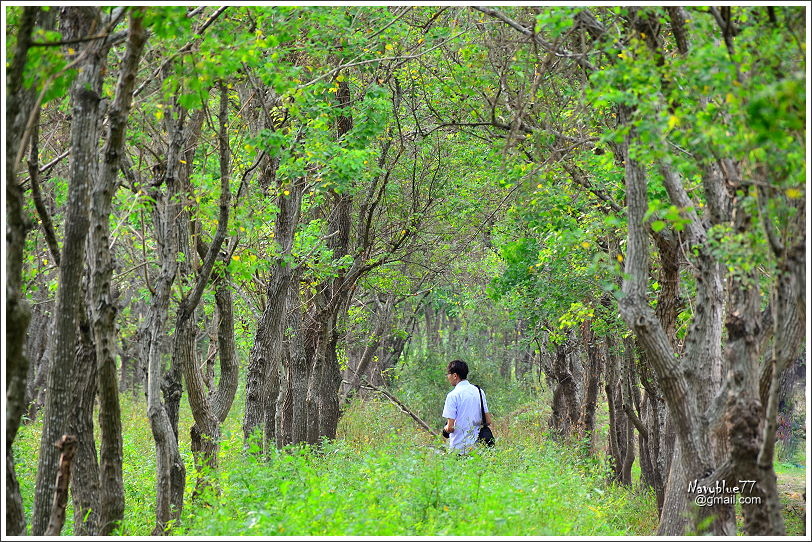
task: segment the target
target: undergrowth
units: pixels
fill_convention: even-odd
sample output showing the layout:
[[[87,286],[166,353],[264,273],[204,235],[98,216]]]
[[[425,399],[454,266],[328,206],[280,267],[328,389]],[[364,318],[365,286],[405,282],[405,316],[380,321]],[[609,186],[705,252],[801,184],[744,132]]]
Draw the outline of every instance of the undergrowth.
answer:
[[[608,466],[569,447],[552,441],[541,435],[542,417],[531,408],[517,414],[513,423],[498,419],[495,431],[500,440],[494,450],[479,450],[466,458],[446,453],[443,440],[418,430],[411,420],[391,405],[374,400],[356,401],[343,414],[337,439],[318,448],[291,447],[262,456],[244,453],[239,412],[233,412],[224,426],[219,471],[210,477],[215,481],[212,490],[192,500],[195,478],[189,446],[188,428],[191,422],[186,403],[181,411],[181,451],[187,466],[187,495],[183,515],[171,534],[188,536],[281,535],[401,535],[652,535],[657,518],[653,495],[641,490],[607,485]],[[155,450],[143,402],[127,399],[123,405],[126,516],[116,535],[146,535],[150,533],[154,524],[155,488]],[[40,427],[35,423],[22,428],[15,444],[17,469],[26,509],[30,516]],[[63,534],[72,534],[72,512],[69,508]]]
[[[621,489],[604,486],[606,472],[598,465],[578,458],[568,449],[549,443],[545,446],[505,445],[495,450],[482,449],[466,458],[447,453],[440,447],[420,445],[394,433],[387,438],[356,447],[343,440],[325,444],[319,452],[301,446],[277,451],[262,459],[231,454],[219,477],[220,494],[214,493],[187,509],[182,534],[235,535],[409,535],[606,535],[639,534],[641,507],[648,499]],[[242,446],[237,438],[227,444],[232,449]]]

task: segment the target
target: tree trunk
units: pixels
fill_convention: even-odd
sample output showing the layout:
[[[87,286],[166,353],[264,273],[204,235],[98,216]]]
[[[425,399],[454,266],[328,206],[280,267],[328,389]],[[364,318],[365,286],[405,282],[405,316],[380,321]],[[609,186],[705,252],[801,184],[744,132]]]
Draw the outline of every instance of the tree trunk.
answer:
[[[88,53],[71,88],[72,106],[70,181],[64,231],[55,316],[54,355],[48,374],[48,387],[37,474],[36,491],[32,523],[32,535],[43,535],[47,527],[59,458],[52,444],[65,433],[70,419],[71,384],[75,376],[75,355],[78,315],[81,305],[81,287],[89,222],[88,212],[90,180],[95,176],[96,150],[102,70],[106,49],[102,40],[88,41],[82,49]],[[63,37],[68,40],[82,38],[99,29],[100,9],[95,7],[70,7],[63,9]]]
[[[594,452],[595,413],[597,406],[600,382],[604,363],[602,351],[592,330],[590,320],[582,323],[582,339],[586,347],[587,362],[586,367],[586,380],[584,399],[581,408],[578,424],[581,438],[590,438],[589,449],[590,453]]]
[[[690,519],[687,512],[688,502],[686,491],[689,482],[689,478],[685,471],[679,439],[676,439],[665,488],[663,504],[657,531],[657,536],[672,536],[676,533],[684,534],[690,526]]]
[[[6,451],[6,508],[5,512],[6,516],[6,534],[13,536],[24,535],[26,528],[26,520],[18,481],[15,473],[13,450],[12,445],[8,443]]]
[[[685,373],[661,324],[646,301],[646,288],[648,277],[649,248],[644,218],[648,207],[645,172],[628,152],[634,133],[633,129],[619,147],[619,154],[625,165],[628,217],[629,226],[623,296],[619,303],[621,315],[636,335],[647,354],[659,381],[680,442],[686,480],[702,479],[712,471],[713,458],[708,435],[702,430],[699,415],[703,399],[708,397],[708,389],[713,382],[713,365],[686,353],[689,378]],[[713,524],[713,532],[728,534],[729,522],[725,506],[702,507],[695,521],[716,513],[720,519]],[[714,319],[709,317],[696,335],[706,337],[705,347],[713,349]],[[629,123],[632,111],[627,107],[623,105],[617,109],[620,123]],[[719,305],[709,298],[707,306],[697,303],[697,310],[712,310]],[[681,488],[684,500],[688,499],[687,486]],[[680,487],[669,481],[669,486],[680,492]],[[700,380],[700,389],[696,389],[694,379]]]
[[[620,483],[630,486],[632,482],[631,475],[631,468],[635,458],[634,425],[633,421],[636,419],[634,393],[636,386],[634,375],[634,352],[632,346],[632,341],[628,338],[624,338],[624,353],[620,377],[620,387],[621,409],[625,414],[624,419],[625,431],[623,436],[625,452],[623,458]],[[620,411],[617,416],[621,416]]]
[[[305,351],[302,320],[301,299],[298,289],[294,289],[290,312],[291,326],[293,330],[290,340],[289,348],[290,382],[292,400],[291,407],[291,438],[293,443],[300,443],[307,442],[308,433],[307,395],[309,376],[308,358]],[[298,283],[297,277],[294,283]]]
[[[215,287],[215,300],[218,312],[218,329],[217,336],[220,367],[220,376],[217,387],[210,397],[214,414],[220,423],[224,422],[231,409],[238,386],[239,376],[239,361],[236,355],[233,302],[229,271],[226,268],[217,280]],[[222,262],[224,267],[228,262]]]
[[[567,438],[578,422],[579,412],[577,389],[569,358],[572,347],[569,341],[556,347],[555,355],[551,375],[555,383],[552,402],[552,414],[550,422],[550,426],[560,437]]]
[[[338,393],[341,381],[341,373],[338,362],[336,348],[338,341],[337,325],[339,316],[346,310],[352,287],[359,276],[355,271],[360,264],[356,260],[351,271],[341,270],[337,276],[326,281],[316,298],[312,324],[312,332],[309,337],[313,354],[307,397],[307,415],[310,435],[309,442],[316,443],[323,437],[331,439],[335,438],[339,416],[339,400]],[[336,260],[349,254],[349,244],[352,222],[351,212],[353,200],[350,192],[330,192],[332,203],[327,222],[328,234],[327,245]],[[337,99],[339,108],[347,110],[350,106],[350,91],[348,81],[338,82]],[[336,130],[338,141],[351,130],[353,121],[351,116],[342,114],[338,117]]]
[[[172,405],[162,403],[161,396],[165,330],[171,291],[178,269],[179,235],[177,220],[181,210],[181,203],[178,198],[179,188],[188,176],[196,147],[203,116],[198,115],[189,121],[183,108],[177,108],[165,117],[170,143],[167,149],[167,161],[161,177],[152,186],[150,194],[154,203],[153,218],[161,268],[154,282],[154,293],[148,309],[146,343],[148,358],[147,385],[147,410],[156,446],[156,523],[152,535],[164,535],[172,520],[179,518],[183,504],[183,492],[185,485],[185,466],[179,452],[177,436],[177,421],[173,423],[172,416],[177,410],[172,411]],[[180,393],[174,392],[173,404],[179,404]],[[166,390],[165,397],[170,397],[170,390],[163,386]],[[158,189],[165,184],[165,190]],[[173,376],[170,380],[179,380]]]
[[[64,524],[70,481],[71,469],[78,443],[76,437],[72,435],[65,435],[53,445],[60,452],[60,456],[52,503],[49,512],[49,519],[48,524],[44,532],[44,536],[58,536]]]
[[[624,462],[627,452],[627,426],[629,422],[622,408],[622,390],[621,367],[622,362],[615,345],[610,338],[607,338],[607,364],[605,380],[605,392],[607,400],[609,415],[609,453],[613,473],[612,480],[616,482],[622,482]]]
[[[75,460],[72,464],[73,483],[70,488],[72,496],[74,512],[74,533],[79,536],[92,536],[98,534],[99,524],[99,510],[100,474],[96,448],[93,415],[98,388],[96,350],[93,343],[92,331],[85,303],[81,302],[80,307],[79,340],[76,348],[75,377],[72,383],[72,415],[67,431],[78,439]]]
[[[5,313],[6,423],[6,534],[12,536],[25,534],[25,516],[13,461],[13,445],[25,406],[25,393],[29,361],[22,351],[31,314],[29,306],[22,294],[23,253],[26,235],[32,224],[25,216],[23,193],[17,181],[17,155],[22,142],[22,136],[32,105],[33,89],[23,89],[22,75],[31,41],[31,36],[40,8],[32,6],[23,7],[16,38],[16,46],[7,73],[6,122],[6,173],[5,177],[6,203],[6,278]]]
[[[124,139],[135,80],[141,55],[146,39],[146,32],[143,26],[143,8],[131,12],[126,53],[121,65],[116,94],[110,109],[106,143],[102,153],[101,170],[91,194],[89,252],[91,292],[90,306],[98,367],[99,388],[99,420],[101,435],[100,459],[101,463],[100,495],[98,505],[99,523],[98,534],[108,536],[123,518],[124,508],[124,495],[122,465],[123,446],[120,409],[116,375],[115,347],[116,339],[115,317],[117,308],[111,288],[114,265],[110,244],[110,218],[120,158],[124,151]]]
[[[294,280],[294,274],[291,254],[295,231],[299,221],[302,192],[304,188],[304,179],[299,179],[287,186],[288,194],[280,193],[277,202],[280,209],[275,228],[275,238],[280,245],[280,252],[274,263],[274,272],[266,287],[267,304],[258,323],[255,341],[250,354],[246,390],[246,402],[243,426],[244,437],[247,445],[253,433],[258,429],[263,433],[258,441],[276,441],[275,428],[277,424],[276,418],[277,401],[280,391],[278,368],[282,358],[284,324],[287,320],[288,299],[299,288],[298,279]],[[260,181],[270,185],[270,180]]]
[[[269,422],[272,418],[275,425],[272,433],[270,428],[266,428],[266,450],[270,450],[271,446],[281,448],[293,441],[293,402],[293,395],[291,377],[291,369],[289,339],[283,340],[278,366],[279,390],[275,401],[271,401],[269,405],[274,408],[273,416],[266,418]]]
[[[192,440],[192,449],[198,474],[195,494],[210,484],[204,472],[209,469],[215,472],[218,467],[218,458],[220,431],[220,422],[209,399],[205,376],[197,361],[196,338],[197,326],[194,316],[226,236],[229,217],[230,187],[230,151],[227,134],[228,98],[226,84],[220,81],[219,131],[220,193],[217,229],[209,246],[192,290],[182,298],[178,309],[173,354],[173,363],[180,367],[187,384],[189,402],[195,423],[191,430]],[[189,238],[190,228],[189,215],[185,210],[178,215],[180,249],[189,257],[192,253]],[[188,176],[185,188],[188,196],[192,196]]]

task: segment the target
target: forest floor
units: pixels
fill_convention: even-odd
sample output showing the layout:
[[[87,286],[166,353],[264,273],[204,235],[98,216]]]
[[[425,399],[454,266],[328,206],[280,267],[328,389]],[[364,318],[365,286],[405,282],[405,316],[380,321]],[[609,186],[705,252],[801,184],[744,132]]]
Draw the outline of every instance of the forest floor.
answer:
[[[656,528],[656,503],[650,491],[607,484],[608,465],[600,459],[588,458],[571,447],[548,440],[541,431],[520,431],[502,419],[495,430],[501,440],[495,449],[483,449],[464,459],[445,452],[445,441],[418,430],[412,421],[389,403],[358,401],[346,411],[339,426],[339,438],[317,450],[293,447],[263,456],[244,453],[238,411],[224,425],[219,471],[213,476],[217,491],[194,499],[188,494],[180,521],[171,533],[180,536],[338,536],[540,536],[576,535],[605,537],[651,535]],[[150,532],[154,523],[154,448],[143,402],[124,400],[123,411],[126,507],[124,522],[116,534],[142,536]],[[26,512],[31,513],[41,423],[36,422],[22,427],[16,443],[16,466]],[[185,405],[181,410],[181,453],[186,462],[187,494],[194,488],[195,477],[188,440],[189,412]],[[530,411],[519,417],[522,422],[545,427],[545,419]],[[73,534],[73,508],[69,503],[63,535]]]
[[[794,464],[776,463],[776,469],[778,490],[781,501],[784,507],[784,518],[787,535],[806,535],[805,525],[806,511],[806,493],[807,489],[806,478],[806,469],[802,466],[798,466]]]
[[[440,439],[415,430],[413,422],[389,404],[366,400],[352,405],[342,418],[337,441],[317,453],[297,448],[260,458],[244,455],[238,422],[226,424],[217,484],[221,493],[186,503],[182,520],[172,534],[207,536],[260,535],[412,535],[545,535],[630,536],[651,535],[656,531],[657,513],[653,495],[636,485],[628,488],[605,484],[608,466],[603,460],[586,458],[567,446],[556,444],[545,437],[546,413],[536,408],[522,409],[496,423],[496,432],[502,442],[495,451],[486,450],[463,461],[445,454]],[[154,520],[154,450],[142,402],[124,400],[126,513],[119,535],[149,534]],[[775,464],[788,535],[805,535],[806,468],[796,463]],[[17,469],[26,510],[31,511],[40,423],[24,426],[15,445]],[[182,431],[181,451],[187,462],[187,492],[193,488],[195,476],[186,431]],[[72,533],[72,509],[70,505],[63,535]],[[181,425],[191,425],[187,407],[181,410]]]

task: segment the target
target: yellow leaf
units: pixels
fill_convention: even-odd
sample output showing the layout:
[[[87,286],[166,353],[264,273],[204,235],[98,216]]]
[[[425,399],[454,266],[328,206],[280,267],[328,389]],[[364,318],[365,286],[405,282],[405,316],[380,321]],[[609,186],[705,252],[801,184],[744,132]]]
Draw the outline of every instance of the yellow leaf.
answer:
[[[393,46],[390,44],[386,44],[385,48],[388,52],[389,51],[393,50]]]
[[[188,164],[187,163],[186,161],[181,159],[180,161],[179,159],[180,163],[184,164]]]
[[[232,258],[235,261],[239,261],[240,259],[241,258],[237,255],[233,255]]]
[[[797,199],[799,198],[803,195],[802,191],[796,188],[790,188],[785,191],[786,196],[791,199]]]
[[[242,227],[239,227],[239,230],[243,232],[246,231],[244,227],[240,226]]]
[[[586,249],[587,249],[591,246],[589,242],[584,241],[584,242],[581,243],[581,246]]]
[[[538,184],[537,187],[539,189],[541,189],[543,187],[542,184]]]
[[[157,120],[161,120],[162,119],[164,115],[163,111],[159,110],[157,110],[154,114],[154,115]]]
[[[48,260],[47,259],[43,259],[43,264],[46,265],[48,264]]]
[[[74,55],[75,53],[75,49],[72,48],[68,48],[68,51],[67,51],[69,55]]]
[[[728,93],[726,96],[726,102],[728,103],[732,103],[735,99],[734,95],[732,93]]]
[[[679,118],[678,117],[674,115],[670,115],[668,121],[668,127],[669,129],[673,129],[679,122]]]

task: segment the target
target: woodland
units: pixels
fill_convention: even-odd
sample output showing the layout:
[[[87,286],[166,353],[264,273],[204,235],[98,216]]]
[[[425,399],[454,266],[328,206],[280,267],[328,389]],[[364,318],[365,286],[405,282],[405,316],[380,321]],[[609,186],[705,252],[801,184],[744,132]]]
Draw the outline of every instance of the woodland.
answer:
[[[5,535],[236,535],[805,535],[806,508],[807,94],[808,6],[791,2],[778,6],[278,6],[5,6],[4,223]],[[446,364],[462,358],[487,394],[498,444],[460,459],[447,452],[441,434]],[[734,498],[701,500],[721,487],[736,488]]]

